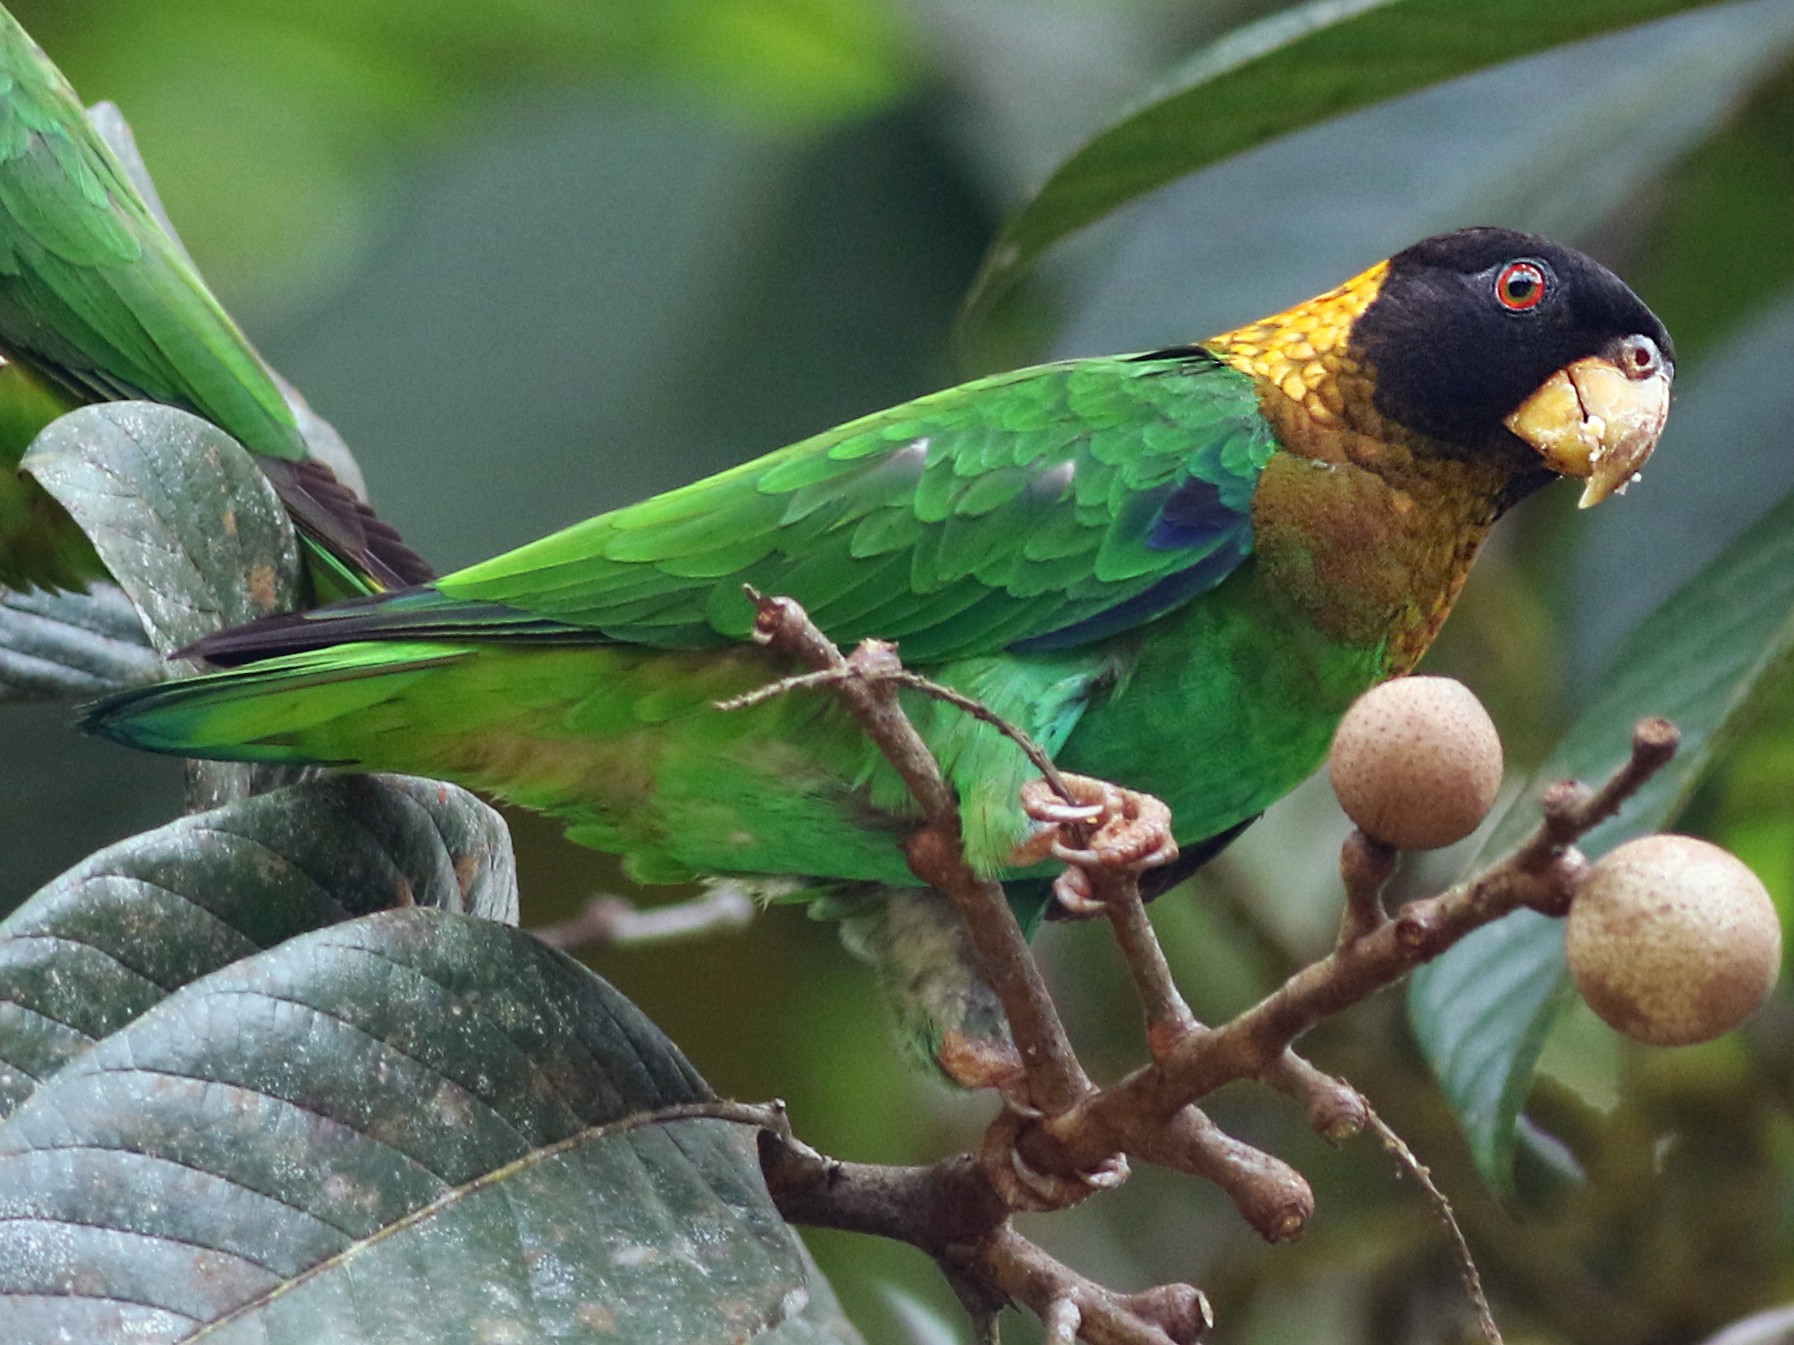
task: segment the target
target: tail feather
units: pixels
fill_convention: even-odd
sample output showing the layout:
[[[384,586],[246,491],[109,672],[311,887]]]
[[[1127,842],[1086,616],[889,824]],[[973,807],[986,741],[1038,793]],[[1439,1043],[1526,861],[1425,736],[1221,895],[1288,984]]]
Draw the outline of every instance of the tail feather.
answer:
[[[275,616],[218,631],[179,651],[182,657],[202,659],[217,666],[230,667],[308,651],[325,651],[351,642],[502,641],[508,644],[604,644],[603,633],[568,625],[498,604],[450,598],[432,587],[420,587],[364,596],[301,612]]]
[[[466,656],[465,648],[423,644],[359,645],[267,661],[224,673],[155,684],[116,694],[87,707],[80,725],[84,730],[130,747],[169,754],[222,760],[296,762],[329,765],[362,764],[330,751],[316,731],[394,696],[416,679]]]
[[[401,539],[396,529],[378,516],[336,477],[325,462],[309,458],[297,460],[263,457],[257,461],[302,533],[324,557],[328,573],[338,581],[346,575],[354,582],[349,593],[397,589],[426,582],[435,576],[432,568]]]

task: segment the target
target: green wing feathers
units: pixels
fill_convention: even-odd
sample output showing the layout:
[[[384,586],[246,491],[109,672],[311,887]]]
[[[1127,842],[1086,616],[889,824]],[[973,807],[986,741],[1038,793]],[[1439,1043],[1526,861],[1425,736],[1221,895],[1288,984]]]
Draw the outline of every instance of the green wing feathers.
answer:
[[[423,581],[432,571],[307,453],[304,437],[274,377],[207,288],[92,124],[66,81],[9,13],[0,7],[0,350],[8,370],[27,365],[60,406],[17,397],[14,388],[0,387],[0,503],[0,583],[77,588],[105,572],[78,529],[43,493],[11,472],[47,420],[85,402],[146,399],[190,410],[220,427],[260,458],[298,529],[318,594],[363,594]]]
[[[898,640],[911,664],[930,664],[1026,646],[1073,647],[1143,624],[1219,583],[1251,550],[1251,489],[1275,446],[1247,379],[1203,356],[1160,360],[1114,358],[1039,367],[964,385],[849,424],[704,481],[598,517],[407,594],[235,632],[200,646],[202,654],[230,661],[357,639],[458,638],[499,641],[597,639],[669,649],[718,647],[746,638],[753,616],[742,585],[797,598],[824,631],[845,645],[870,636]]]
[[[424,588],[256,624],[202,642],[204,655],[251,663],[233,672],[130,693],[100,705],[87,727],[137,746],[182,754],[320,762],[450,778],[563,816],[574,839],[625,855],[637,877],[667,879],[712,871],[903,883],[910,878],[893,841],[914,817],[908,792],[828,694],[809,692],[724,714],[714,704],[796,670],[743,640],[752,618],[742,583],[797,597],[835,640],[896,636],[908,664],[978,699],[1054,752],[1067,742],[1088,708],[1126,677],[1140,630],[1224,580],[1250,551],[1250,498],[1257,472],[1275,447],[1245,378],[1201,356],[1050,365],[968,385],[864,419],[683,490],[604,516]],[[961,798],[969,859],[996,875],[1025,829],[1015,797],[1031,768],[1013,742],[954,708],[916,696],[908,707]]]
[[[282,458],[303,458],[305,447],[280,392],[246,341],[159,225],[111,152],[92,128],[73,90],[16,21],[0,9],[0,346],[67,382],[84,401],[144,397],[186,407],[217,423],[255,453]]]
[[[1201,357],[1178,360],[1101,359],[1039,367],[967,384],[849,424],[705,481],[599,517],[438,582],[443,598],[499,604],[618,639],[675,648],[745,637],[753,614],[740,595],[743,583],[798,599],[831,637],[847,643],[870,635],[902,641],[906,659],[928,661],[989,652],[1057,631],[1133,599],[1220,551],[1235,564],[1249,546],[1249,499],[1256,474],[1274,446],[1245,377]],[[1222,527],[1180,546],[1157,546],[1153,529],[1167,498],[1192,477],[1212,481],[1221,499]]]

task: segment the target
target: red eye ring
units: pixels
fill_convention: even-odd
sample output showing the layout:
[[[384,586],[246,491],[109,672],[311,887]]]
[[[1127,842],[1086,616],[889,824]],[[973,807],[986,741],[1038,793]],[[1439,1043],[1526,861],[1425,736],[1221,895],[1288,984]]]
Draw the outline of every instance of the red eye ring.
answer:
[[[1509,311],[1522,312],[1536,307],[1543,299],[1546,289],[1546,278],[1543,270],[1537,263],[1526,261],[1515,261],[1504,266],[1495,279],[1494,290],[1498,302]]]

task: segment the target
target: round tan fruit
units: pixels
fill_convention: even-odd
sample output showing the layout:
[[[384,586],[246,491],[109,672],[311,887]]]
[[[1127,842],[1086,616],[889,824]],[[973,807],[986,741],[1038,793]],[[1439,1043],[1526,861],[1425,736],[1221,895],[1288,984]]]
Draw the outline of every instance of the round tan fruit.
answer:
[[[1572,901],[1566,929],[1566,953],[1573,978],[1586,1002],[1610,1025],[1636,1040],[1657,1045],[1682,1045],[1709,1040],[1735,1027],[1753,1012],[1772,989],[1781,965],[1781,933],[1776,909],[1762,884],[1745,864],[1715,845],[1683,835],[1652,835],[1620,846],[1595,863]]]
[[[1405,677],[1382,684],[1359,698],[1345,714],[1336,732],[1330,754],[1330,776],[1337,799],[1351,820],[1370,837],[1399,849],[1435,849],[1462,839],[1478,826],[1494,803],[1502,777],[1502,746],[1492,721],[1476,696],[1460,682],[1442,677]]]

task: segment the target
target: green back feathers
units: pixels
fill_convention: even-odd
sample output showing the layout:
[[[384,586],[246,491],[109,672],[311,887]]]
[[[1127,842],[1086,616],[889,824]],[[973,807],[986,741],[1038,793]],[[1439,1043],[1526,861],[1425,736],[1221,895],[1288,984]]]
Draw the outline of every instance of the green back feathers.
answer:
[[[444,598],[501,604],[626,641],[680,647],[742,638],[752,621],[742,584],[795,597],[838,642],[876,636],[901,641],[906,659],[930,661],[993,651],[1064,629],[1139,598],[1167,579],[1224,552],[1229,568],[1249,549],[1249,501],[1254,477],[1274,446],[1246,378],[1202,358],[1160,361],[1117,358],[1051,365],[979,380],[854,422],[710,479],[605,515],[438,582]],[[1193,478],[1211,484],[1217,503],[1211,529],[1166,543],[1155,531],[1169,498]],[[1189,594],[1166,594],[1160,612]]]

